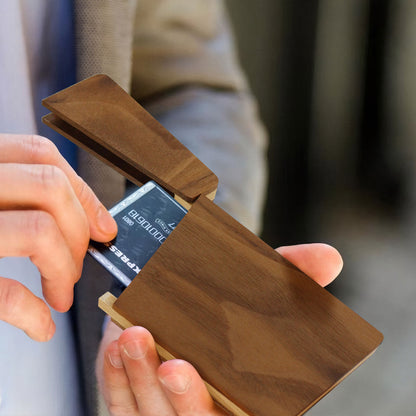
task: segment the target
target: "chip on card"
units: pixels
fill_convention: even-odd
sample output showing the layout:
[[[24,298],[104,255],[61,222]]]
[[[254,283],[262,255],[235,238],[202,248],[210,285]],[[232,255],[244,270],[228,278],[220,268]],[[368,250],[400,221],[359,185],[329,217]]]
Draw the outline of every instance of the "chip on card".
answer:
[[[109,212],[114,218],[118,225],[118,233],[115,239],[107,243],[102,243],[91,241],[88,252],[93,257],[113,275],[123,286],[127,286],[140,271],[185,215],[187,211],[159,186],[152,180],[141,187],[113,207]]]

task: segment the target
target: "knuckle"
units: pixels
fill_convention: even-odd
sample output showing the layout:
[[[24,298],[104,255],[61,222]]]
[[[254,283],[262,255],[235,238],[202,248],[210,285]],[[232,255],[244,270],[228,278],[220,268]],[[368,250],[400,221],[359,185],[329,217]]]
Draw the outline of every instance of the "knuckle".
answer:
[[[32,256],[48,250],[52,247],[56,247],[63,243],[57,230],[57,226],[55,220],[52,215],[44,211],[32,211],[26,219],[26,224],[22,225],[25,227],[25,233],[27,237],[28,249],[28,255]],[[36,245],[32,243],[36,241]]]
[[[53,191],[54,193],[61,190],[67,183],[66,177],[62,170],[57,167],[53,165],[38,165],[38,179],[42,187],[47,191]]]
[[[90,187],[80,178],[77,187],[78,189],[76,190],[77,196],[83,208],[85,215],[83,216],[84,228],[83,226],[84,233],[83,238],[88,242],[90,237],[89,232],[89,225],[88,218],[86,213],[90,210],[90,208],[96,205],[95,197]]]
[[[109,413],[113,416],[137,416],[139,415],[138,411],[137,406],[132,404],[130,405],[125,405],[111,404],[111,402],[108,406]]]
[[[53,142],[46,138],[42,136],[38,135],[30,135],[28,143],[28,150],[32,160],[37,163],[44,163],[48,161],[54,160],[58,151],[56,147]]]
[[[50,239],[55,234],[54,230],[55,226],[55,222],[51,214],[44,211],[33,211],[30,216],[28,216],[27,220],[28,224],[27,225],[27,229],[31,236],[35,240],[39,240],[39,237],[43,237],[45,236]]]
[[[90,187],[80,178],[79,177],[79,181],[77,183],[77,192],[78,198],[81,203],[83,207],[87,208],[87,209],[95,206],[96,204],[96,199],[94,194]]]
[[[63,247],[66,243],[53,216],[47,212],[43,211],[32,211],[26,220],[25,229],[26,239],[28,246],[24,253],[29,256],[35,265],[39,266],[41,261],[45,258],[45,254],[49,255],[59,248]],[[78,266],[70,259],[65,257],[61,259],[62,265],[65,264],[61,274],[62,280],[74,282],[78,281],[81,275],[82,269],[82,260]],[[62,251],[57,251],[62,254]]]
[[[39,196],[39,200],[45,201],[62,200],[65,202],[70,199],[69,181],[63,171],[55,165],[39,164],[37,165],[33,165],[29,168],[33,179],[34,186],[35,186]]]
[[[0,302],[2,314],[2,319],[7,321],[17,315],[24,302],[24,289],[22,285],[18,282],[10,279],[4,279],[3,284],[0,285]]]

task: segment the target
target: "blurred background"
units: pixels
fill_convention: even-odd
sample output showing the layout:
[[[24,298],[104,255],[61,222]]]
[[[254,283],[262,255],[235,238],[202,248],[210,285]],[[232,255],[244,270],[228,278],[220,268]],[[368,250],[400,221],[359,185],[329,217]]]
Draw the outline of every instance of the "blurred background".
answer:
[[[375,355],[311,410],[308,415],[325,416],[378,415],[414,416],[416,405],[416,250],[416,143],[416,0],[258,0],[254,2],[227,0],[230,17],[233,22],[241,60],[259,104],[261,114],[270,136],[268,198],[265,205],[263,239],[273,246],[303,242],[323,241],[334,245],[344,256],[344,269],[339,279],[329,288],[335,295],[384,333],[385,341]]]

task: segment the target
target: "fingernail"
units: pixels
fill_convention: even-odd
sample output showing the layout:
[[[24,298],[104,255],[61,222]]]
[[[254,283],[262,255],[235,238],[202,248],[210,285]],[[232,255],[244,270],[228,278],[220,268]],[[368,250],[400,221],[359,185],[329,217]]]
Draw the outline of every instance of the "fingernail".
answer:
[[[176,394],[183,394],[187,392],[189,388],[191,381],[189,377],[182,374],[171,374],[161,379],[162,382],[166,387],[168,389],[172,392]]]
[[[134,360],[142,359],[146,356],[148,348],[148,344],[144,342],[145,343],[138,341],[134,340],[136,341],[131,341],[124,344],[123,347],[124,351],[128,357]]]
[[[97,224],[101,231],[106,234],[115,235],[117,232],[117,225],[114,219],[111,215],[102,204],[100,206],[97,213]]]
[[[113,367],[118,368],[122,368],[123,366],[123,362],[120,354],[118,350],[113,350],[108,353],[108,357],[110,362]]]

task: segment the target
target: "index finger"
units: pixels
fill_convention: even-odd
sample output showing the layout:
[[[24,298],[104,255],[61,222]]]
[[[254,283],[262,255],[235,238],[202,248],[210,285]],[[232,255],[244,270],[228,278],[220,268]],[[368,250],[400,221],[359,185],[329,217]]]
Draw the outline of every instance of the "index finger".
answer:
[[[36,135],[0,134],[0,163],[44,164],[57,166],[64,172],[68,179],[87,216],[90,228],[91,238],[97,241],[109,241],[114,238],[117,232],[117,226],[114,220],[103,205],[98,199],[91,189],[76,173],[69,164],[62,156],[54,144],[49,139]]]

